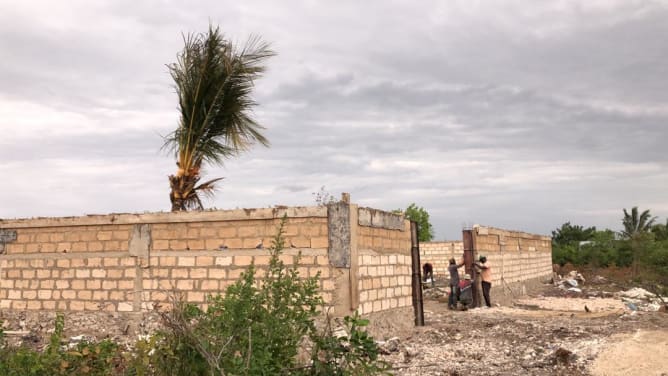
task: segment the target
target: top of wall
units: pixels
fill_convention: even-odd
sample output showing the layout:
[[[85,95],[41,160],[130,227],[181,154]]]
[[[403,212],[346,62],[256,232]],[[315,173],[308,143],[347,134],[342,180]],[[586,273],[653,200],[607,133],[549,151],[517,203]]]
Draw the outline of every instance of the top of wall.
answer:
[[[463,241],[461,240],[443,240],[441,241],[433,241],[419,242],[420,246],[433,246],[446,245],[463,243]]]
[[[362,226],[399,230],[404,230],[405,228],[404,216],[402,215],[370,208],[360,207],[358,210],[358,224]]]
[[[541,240],[547,241],[551,241],[553,239],[549,236],[529,233],[518,231],[508,230],[487,226],[477,225],[477,224],[473,226],[473,230],[479,235],[495,235],[507,237],[519,238]]]
[[[90,215],[74,217],[45,217],[18,219],[0,219],[0,228],[26,228],[72,226],[106,225],[113,224],[131,224],[164,223],[202,222],[217,221],[277,219],[286,215],[290,218],[327,217],[327,208],[323,206],[311,207],[292,207],[279,206],[272,208],[192,211],[188,212],[164,212],[135,214],[129,213],[121,213],[102,215]]]

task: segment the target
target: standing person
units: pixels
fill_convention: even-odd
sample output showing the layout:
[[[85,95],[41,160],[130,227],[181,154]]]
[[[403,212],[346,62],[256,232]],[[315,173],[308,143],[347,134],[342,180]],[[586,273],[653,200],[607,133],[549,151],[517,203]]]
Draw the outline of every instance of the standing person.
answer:
[[[465,273],[464,280],[460,281],[459,284],[460,295],[459,300],[462,305],[462,310],[466,311],[473,301],[471,276]]]
[[[492,275],[491,266],[487,262],[487,258],[484,256],[480,256],[478,263],[475,263],[476,268],[481,271],[480,272],[482,283],[483,296],[487,307],[491,307],[490,293],[491,287]]]
[[[448,272],[449,270],[450,278],[449,284],[450,286],[450,293],[448,303],[448,309],[456,309],[457,305],[457,300],[459,300],[460,291],[459,286],[460,279],[459,278],[458,268],[464,265],[463,259],[458,265],[453,257],[449,261]]]

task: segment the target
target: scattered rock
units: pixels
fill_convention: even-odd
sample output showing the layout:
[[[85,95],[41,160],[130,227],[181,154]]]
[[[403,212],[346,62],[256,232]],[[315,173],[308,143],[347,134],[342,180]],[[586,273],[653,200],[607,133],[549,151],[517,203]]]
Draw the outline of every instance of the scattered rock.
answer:
[[[556,364],[568,364],[572,362],[575,357],[575,355],[570,351],[561,347],[559,347],[554,353],[554,360]]]

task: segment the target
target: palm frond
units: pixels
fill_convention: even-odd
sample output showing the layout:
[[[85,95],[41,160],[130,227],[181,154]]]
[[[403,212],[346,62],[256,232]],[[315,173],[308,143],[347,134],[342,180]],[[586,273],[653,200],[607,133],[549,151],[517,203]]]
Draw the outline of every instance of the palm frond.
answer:
[[[650,231],[652,226],[658,217],[652,217],[649,210],[645,210],[639,216],[637,207],[632,207],[630,215],[625,208],[623,210],[624,216],[622,220],[623,228],[622,235],[626,238],[631,238],[638,234]]]
[[[210,27],[208,33],[184,36],[185,47],[178,56],[176,63],[168,65],[179,99],[180,120],[178,128],[166,137],[163,148],[174,152],[182,169],[199,168],[203,162],[221,165],[226,158],[231,157],[248,148],[255,142],[268,146],[268,140],[260,133],[264,128],[252,118],[252,109],[257,105],[251,95],[255,79],[259,78],[265,70],[263,63],[274,54],[269,45],[253,35],[240,50],[224,38],[218,28]]]

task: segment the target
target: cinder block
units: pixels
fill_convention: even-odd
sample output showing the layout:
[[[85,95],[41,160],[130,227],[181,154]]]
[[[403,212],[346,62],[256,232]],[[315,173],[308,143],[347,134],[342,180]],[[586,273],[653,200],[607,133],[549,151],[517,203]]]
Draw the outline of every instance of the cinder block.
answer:
[[[218,230],[218,236],[224,239],[232,238],[236,238],[238,236],[236,227],[223,227],[219,229]]]
[[[117,310],[120,312],[129,312],[133,311],[133,305],[127,302],[119,302],[117,306]]]
[[[176,288],[179,290],[193,290],[194,286],[194,284],[192,280],[180,280],[176,281]]]
[[[269,265],[270,260],[270,256],[254,256],[253,259],[255,265],[259,267],[265,266]]]
[[[219,281],[217,280],[204,280],[201,285],[201,289],[207,291],[215,291],[219,289]]]
[[[86,278],[90,278],[90,269],[77,269],[75,272],[75,274],[76,278],[80,278],[82,279]]]
[[[114,266],[118,266],[119,264],[119,259],[117,258],[107,257],[109,258],[103,258],[103,264],[105,267]]]
[[[134,290],[134,286],[135,284],[133,280],[122,280],[118,281],[118,289],[123,290]]]
[[[109,292],[107,291],[93,291],[93,295],[92,299],[100,301],[101,300],[105,301],[108,300]]]
[[[92,241],[88,243],[87,250],[90,252],[99,252],[103,250],[104,248],[104,243],[97,241]]]
[[[74,252],[84,252],[88,251],[88,243],[84,242],[74,242],[73,244],[72,242],[71,251]]]
[[[210,268],[208,272],[208,277],[211,278],[219,280],[221,279],[225,279],[226,277],[226,270],[221,268]]]
[[[61,293],[61,297],[64,299],[74,299],[76,296],[76,292],[72,290],[62,290]]]
[[[101,280],[97,279],[95,280],[90,280],[86,281],[86,288],[89,289],[93,290],[100,289],[101,287]]]
[[[177,258],[177,265],[180,266],[189,266],[187,267],[195,266],[195,257],[187,256],[182,256]]]
[[[311,242],[310,247],[313,248],[327,248],[328,246],[328,238],[325,236],[321,236],[319,237],[315,237],[311,238]]]
[[[214,257],[208,256],[197,256],[196,259],[196,265],[199,266],[210,266],[214,265]]]
[[[109,299],[112,300],[118,301],[125,300],[127,296],[127,293],[124,291],[109,291]]]
[[[257,227],[253,226],[243,226],[239,228],[238,227],[237,232],[238,236],[242,238],[251,237],[258,237],[259,235],[259,231]]]
[[[207,276],[207,271],[209,271],[205,268],[191,268],[189,272],[189,277],[193,279],[199,279],[206,278]]]
[[[107,290],[112,290],[117,289],[117,281],[113,280],[104,280],[106,281],[102,281],[102,289]],[[78,281],[75,281],[72,283],[76,282]]]
[[[186,250],[187,246],[187,242],[183,240],[170,240],[169,243],[169,249],[174,250],[181,251]]]
[[[232,269],[228,271],[228,279],[234,280],[238,280],[243,272],[245,271],[245,269],[237,268],[236,269]]]
[[[112,231],[98,231],[96,235],[96,239],[101,241],[105,241],[113,239],[112,238]]]
[[[92,291],[88,290],[82,290],[77,292],[77,298],[83,300],[88,300],[92,299]]]
[[[251,264],[253,259],[253,257],[251,256],[234,256],[234,264],[238,266],[246,266]]]

